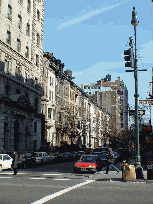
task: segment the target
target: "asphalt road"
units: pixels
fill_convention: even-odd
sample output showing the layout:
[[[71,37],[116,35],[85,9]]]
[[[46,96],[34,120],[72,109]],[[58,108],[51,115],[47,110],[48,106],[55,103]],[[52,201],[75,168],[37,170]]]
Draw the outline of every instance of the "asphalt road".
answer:
[[[54,164],[42,166],[37,166],[37,167],[25,170],[19,170],[19,173],[15,176],[11,174],[14,172],[8,171],[4,171],[0,173],[0,204],[31,204],[29,203],[37,204],[44,203],[67,204],[71,203],[78,204],[117,203],[117,204],[124,203],[140,203],[153,203],[153,198],[152,194],[153,188],[153,182],[130,182],[114,181],[108,180],[104,181],[95,178],[98,176],[91,174],[73,174],[73,162],[68,163]]]

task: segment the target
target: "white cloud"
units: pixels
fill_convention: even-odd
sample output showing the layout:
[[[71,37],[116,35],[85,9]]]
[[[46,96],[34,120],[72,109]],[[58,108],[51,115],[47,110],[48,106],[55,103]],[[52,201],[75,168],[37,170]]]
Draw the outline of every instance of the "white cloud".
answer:
[[[80,71],[81,72],[76,72],[72,75],[75,76],[73,75],[78,75],[79,73],[79,75],[83,73]]]
[[[91,17],[101,13],[107,10],[109,10],[121,5],[122,4],[116,4],[114,5],[113,5],[109,7],[98,9],[95,10],[88,13],[84,15],[71,20],[63,23],[61,25],[57,26],[57,30],[59,30],[65,27],[67,27],[73,24],[75,24],[82,21],[87,19]]]

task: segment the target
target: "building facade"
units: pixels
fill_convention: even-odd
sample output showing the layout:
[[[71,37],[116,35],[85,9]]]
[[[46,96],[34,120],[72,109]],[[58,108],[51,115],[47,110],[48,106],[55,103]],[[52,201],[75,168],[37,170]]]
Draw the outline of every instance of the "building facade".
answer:
[[[22,153],[25,152],[31,152],[37,150],[41,145],[41,140],[43,137],[43,133],[41,128],[43,121],[43,116],[41,113],[41,83],[42,79],[41,76],[41,65],[43,54],[43,35],[44,13],[44,0],[31,0],[7,0],[3,1],[0,1],[0,151],[9,152],[17,151]]]
[[[42,114],[46,115],[45,116],[45,135],[44,142],[47,142],[48,146],[51,146],[52,151],[55,144],[56,135],[55,122],[56,100],[55,102],[55,71],[54,67],[51,67],[50,58],[52,58],[52,55],[49,53],[45,53],[44,51],[44,55],[42,65],[43,63],[42,72],[42,90],[43,94],[41,98],[41,106]]]

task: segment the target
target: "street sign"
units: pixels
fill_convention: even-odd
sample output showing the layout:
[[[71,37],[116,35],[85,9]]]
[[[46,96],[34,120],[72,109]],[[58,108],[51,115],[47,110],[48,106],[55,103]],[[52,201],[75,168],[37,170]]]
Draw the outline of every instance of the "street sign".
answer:
[[[138,115],[145,115],[145,110],[138,110]],[[135,110],[129,110],[129,114],[130,116],[134,116],[135,114]]]
[[[142,105],[153,105],[153,100],[139,100],[139,104]]]

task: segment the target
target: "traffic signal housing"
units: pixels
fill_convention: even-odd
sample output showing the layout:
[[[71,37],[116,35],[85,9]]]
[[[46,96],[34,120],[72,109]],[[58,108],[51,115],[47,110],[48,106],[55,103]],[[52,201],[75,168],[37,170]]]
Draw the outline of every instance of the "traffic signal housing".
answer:
[[[129,50],[124,50],[124,55],[126,55],[124,58],[125,62],[126,60],[125,67],[131,67],[132,66],[131,59],[131,48],[127,49]]]
[[[134,62],[133,51],[133,47],[131,46],[128,50],[124,50],[124,55],[126,55],[124,58],[125,62],[126,60],[125,67],[129,67],[134,68]]]

